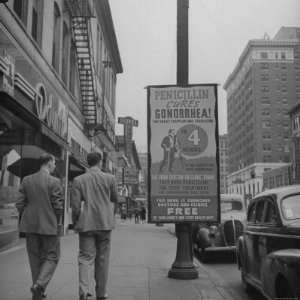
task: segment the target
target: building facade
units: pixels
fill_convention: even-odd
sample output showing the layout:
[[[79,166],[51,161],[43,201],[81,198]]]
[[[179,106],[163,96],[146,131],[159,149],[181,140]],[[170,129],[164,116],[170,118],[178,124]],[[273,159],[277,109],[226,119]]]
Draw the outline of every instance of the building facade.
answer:
[[[136,147],[135,140],[128,140],[122,135],[116,137],[116,146],[117,154],[119,158],[119,165],[117,177],[118,179],[118,188],[120,193],[120,197],[121,201],[119,201],[120,209],[121,214],[126,215],[130,215],[133,211],[136,208],[140,205],[139,201],[141,181],[141,166],[138,153]],[[126,160],[126,164],[124,163]]]
[[[289,165],[288,163],[255,163],[251,165],[243,168],[242,168],[237,171],[231,173],[227,175],[228,187],[228,193],[235,193],[243,195],[246,201],[250,200],[256,195],[264,190],[264,176],[265,172],[267,172],[271,170],[280,168],[285,167]]]
[[[293,184],[300,184],[300,103],[297,104],[297,105],[292,108],[290,112],[291,122],[291,180]]]
[[[219,156],[220,176],[220,193],[224,194],[227,193],[227,185],[228,165],[228,135],[226,134],[219,136]]]
[[[291,163],[286,165],[278,168],[272,169],[263,173],[263,190],[265,190],[279,187],[289,185],[293,184],[292,183],[291,170],[292,172]]]
[[[115,101],[116,74],[123,71],[108,1],[50,0],[45,1],[25,0],[10,0],[5,4],[0,4],[0,161],[1,165],[0,182],[0,248],[16,240],[18,217],[14,208],[19,184],[23,177],[37,170],[37,159],[41,153],[46,152],[53,154],[57,161],[56,176],[60,178],[65,190],[65,211],[64,222],[66,230],[70,221],[69,206],[69,187],[74,177],[84,172],[86,168],[86,154],[92,150],[101,152],[105,159],[105,169],[114,172],[113,150],[114,152]]]
[[[140,184],[141,194],[142,194],[146,196],[147,194],[148,176],[148,154],[146,153],[138,153],[140,163],[141,167],[141,177]]]
[[[239,61],[231,75],[227,79],[224,86],[227,92],[228,139],[229,147],[229,174],[233,173],[243,169],[263,163],[267,166],[271,163],[290,162],[290,125],[289,110],[300,101],[300,28],[290,27],[282,27],[272,40],[267,36],[260,40],[250,40],[239,59]]]

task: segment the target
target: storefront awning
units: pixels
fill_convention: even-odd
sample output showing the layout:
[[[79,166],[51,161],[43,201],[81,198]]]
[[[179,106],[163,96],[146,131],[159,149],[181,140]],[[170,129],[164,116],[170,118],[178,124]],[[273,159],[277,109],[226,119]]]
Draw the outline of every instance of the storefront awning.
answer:
[[[62,138],[52,130],[36,116],[24,107],[16,97],[16,99],[4,92],[0,92],[1,104],[2,105],[7,109],[11,111],[21,119],[30,124],[35,128],[40,131],[41,134],[49,138],[50,139],[62,148],[67,149],[69,149],[69,145],[68,145],[67,141]]]

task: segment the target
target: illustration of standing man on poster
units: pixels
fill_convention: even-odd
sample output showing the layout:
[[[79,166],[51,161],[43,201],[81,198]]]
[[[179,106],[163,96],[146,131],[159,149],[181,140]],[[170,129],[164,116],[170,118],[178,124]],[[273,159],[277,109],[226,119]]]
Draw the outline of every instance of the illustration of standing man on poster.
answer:
[[[149,222],[191,222],[202,221],[215,222],[219,221],[220,213],[218,155],[217,88],[216,84],[208,85],[190,85],[182,87],[176,86],[148,86],[148,144],[149,162],[148,166],[149,182]]]

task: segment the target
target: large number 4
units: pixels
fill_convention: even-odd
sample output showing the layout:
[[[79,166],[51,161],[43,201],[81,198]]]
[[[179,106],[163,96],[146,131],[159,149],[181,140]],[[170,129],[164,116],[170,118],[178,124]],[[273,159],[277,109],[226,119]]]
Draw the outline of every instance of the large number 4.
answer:
[[[194,129],[190,135],[189,134],[188,141],[192,142],[195,146],[198,146],[200,142],[199,133],[198,129],[195,129],[195,131]]]

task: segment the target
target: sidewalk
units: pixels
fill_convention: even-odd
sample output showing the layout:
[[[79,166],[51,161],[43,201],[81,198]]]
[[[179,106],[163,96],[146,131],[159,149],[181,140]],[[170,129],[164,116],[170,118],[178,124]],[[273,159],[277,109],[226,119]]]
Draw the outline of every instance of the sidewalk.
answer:
[[[172,224],[159,227],[152,224],[135,224],[129,221],[123,223],[118,220],[117,226],[113,233],[109,284],[108,289],[110,300],[222,300],[232,299],[228,293],[209,275],[201,264],[196,262],[199,273],[199,278],[194,280],[175,280],[167,277],[168,271],[174,261],[176,253],[176,239],[172,233]],[[0,253],[0,300],[31,300],[29,289],[31,282],[27,255],[24,247],[20,247],[12,251]],[[77,256],[78,244],[77,235],[70,234],[62,238],[62,252],[61,259],[55,274],[47,290],[47,300],[78,300]],[[95,296],[89,299],[94,300]]]

